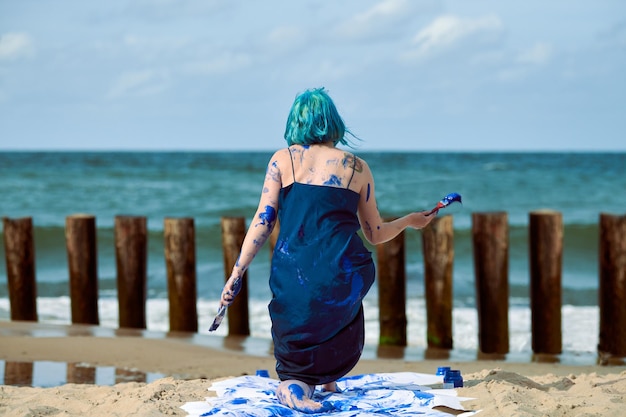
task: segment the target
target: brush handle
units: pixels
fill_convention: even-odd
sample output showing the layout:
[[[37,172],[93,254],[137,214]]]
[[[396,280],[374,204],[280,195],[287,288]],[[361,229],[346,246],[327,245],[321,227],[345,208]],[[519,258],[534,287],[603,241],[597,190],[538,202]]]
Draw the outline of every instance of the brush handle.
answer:
[[[433,208],[430,212],[426,213],[425,216],[429,216],[433,214],[438,212],[440,208],[438,206],[434,208]]]
[[[209,332],[215,331],[218,328],[222,321],[226,313],[227,309],[227,307],[223,305],[221,305],[218,311],[210,328],[209,327]]]

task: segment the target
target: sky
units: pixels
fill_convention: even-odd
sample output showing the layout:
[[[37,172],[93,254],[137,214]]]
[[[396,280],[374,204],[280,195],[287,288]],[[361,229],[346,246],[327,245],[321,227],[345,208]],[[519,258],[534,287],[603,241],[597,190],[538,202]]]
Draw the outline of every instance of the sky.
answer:
[[[326,87],[348,127],[358,138],[355,149],[368,151],[626,151],[626,0],[342,0],[247,1],[239,0],[0,0],[0,150],[271,150],[286,146],[283,136],[287,114],[296,95],[309,88]]]

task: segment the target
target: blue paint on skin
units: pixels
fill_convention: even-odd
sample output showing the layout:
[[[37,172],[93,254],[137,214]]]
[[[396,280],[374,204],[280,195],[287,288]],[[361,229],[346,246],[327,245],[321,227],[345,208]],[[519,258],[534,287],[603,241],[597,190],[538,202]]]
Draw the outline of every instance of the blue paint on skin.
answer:
[[[297,384],[291,384],[287,387],[292,395],[299,400],[303,400],[305,396],[304,389],[303,391],[302,387]]]
[[[260,224],[269,226],[273,224],[276,219],[276,211],[274,207],[268,205],[268,206],[265,207],[265,212],[259,214],[259,218],[261,219],[261,223]]]
[[[329,411],[334,408],[331,404],[327,402],[317,403],[315,407],[309,407],[301,405],[294,404],[296,410],[301,412],[313,414],[314,413],[320,413],[324,412]],[[306,398],[308,398],[300,385],[294,383],[289,385],[288,389],[292,396],[298,400],[298,401],[302,401]]]
[[[238,295],[242,287],[242,284],[243,282],[240,277],[236,277],[238,278],[234,280],[232,288],[233,288],[232,294],[233,298]]]
[[[275,161],[271,163],[271,168],[268,167],[268,168],[266,172],[266,176],[271,178],[272,180],[276,182],[280,182],[280,177],[279,172],[280,174],[280,169],[279,169],[276,161]]]
[[[325,185],[337,186],[341,186],[341,179],[335,175],[331,175],[331,176],[328,180],[323,183]]]
[[[267,236],[263,235],[262,239],[260,240],[255,239],[253,242],[255,246],[259,246],[260,248],[265,243]]]
[[[350,154],[345,153],[342,162],[344,169],[353,168],[356,170],[356,156],[351,154]]]

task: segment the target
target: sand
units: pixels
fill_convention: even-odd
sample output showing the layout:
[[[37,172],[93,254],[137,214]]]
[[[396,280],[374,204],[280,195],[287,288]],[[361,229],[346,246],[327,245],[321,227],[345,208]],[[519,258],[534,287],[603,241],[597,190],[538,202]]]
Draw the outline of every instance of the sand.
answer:
[[[179,406],[191,401],[200,401],[212,394],[207,390],[213,380],[255,373],[256,369],[269,369],[271,378],[275,378],[273,358],[264,343],[248,339],[182,334],[164,334],[126,330],[116,330],[85,326],[66,326],[0,321],[0,359],[11,362],[54,361],[70,363],[84,363],[93,366],[112,366],[134,372],[157,373],[165,376],[150,382],[127,382],[103,386],[70,383],[50,388],[21,387],[5,385],[0,386],[0,416],[140,416],[187,415]],[[626,416],[626,366],[567,365],[559,363],[513,363],[509,361],[478,360],[458,362],[439,360],[363,359],[350,374],[389,372],[407,372],[434,373],[437,367],[446,365],[462,370],[465,386],[456,390],[460,396],[476,398],[462,404],[469,410],[481,410],[478,416]]]

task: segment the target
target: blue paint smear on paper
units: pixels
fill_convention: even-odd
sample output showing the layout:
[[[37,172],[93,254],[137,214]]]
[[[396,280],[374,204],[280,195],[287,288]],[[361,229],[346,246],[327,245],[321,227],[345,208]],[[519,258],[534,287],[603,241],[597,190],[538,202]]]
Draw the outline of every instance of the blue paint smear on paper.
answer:
[[[188,403],[181,407],[192,415],[243,417],[298,416],[366,417],[395,416],[402,417],[418,415],[428,417],[450,417],[449,413],[432,409],[441,406],[463,411],[460,401],[466,400],[457,398],[455,390],[434,390],[426,385],[441,384],[443,376],[400,372],[398,373],[367,374],[341,378],[336,382],[340,393],[324,392],[317,388],[312,399],[331,408],[332,412],[318,412],[310,414],[293,410],[279,403],[275,395],[279,381],[267,377],[245,376],[215,382],[209,390],[216,392],[217,397],[207,397],[205,402]]]

